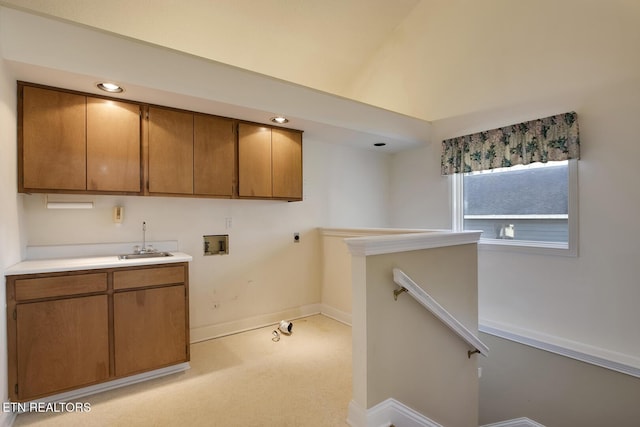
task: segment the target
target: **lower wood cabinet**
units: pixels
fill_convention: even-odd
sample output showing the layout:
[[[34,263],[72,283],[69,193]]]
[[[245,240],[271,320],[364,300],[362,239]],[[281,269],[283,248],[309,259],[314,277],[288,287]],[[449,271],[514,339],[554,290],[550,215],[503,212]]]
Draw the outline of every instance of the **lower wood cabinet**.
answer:
[[[188,263],[174,263],[150,266],[11,276],[7,276],[8,376],[9,396],[12,401],[26,401],[188,361],[190,357],[189,348],[188,295]]]
[[[115,372],[116,376],[123,376],[148,370],[150,366],[157,367],[162,367],[185,361],[188,349],[185,348],[186,340],[186,308],[184,303],[185,291],[185,285],[136,290],[114,294],[114,326]]]
[[[109,344],[108,299],[106,295],[96,295],[30,303],[16,304],[16,315],[18,320],[17,337],[17,373],[18,395],[28,397],[45,395],[80,386],[93,384],[109,379]]]

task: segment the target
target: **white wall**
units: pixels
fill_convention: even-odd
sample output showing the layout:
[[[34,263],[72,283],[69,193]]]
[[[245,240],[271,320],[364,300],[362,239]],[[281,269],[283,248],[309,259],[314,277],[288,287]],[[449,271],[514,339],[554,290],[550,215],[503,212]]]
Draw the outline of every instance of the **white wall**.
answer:
[[[520,122],[527,110],[530,118],[543,117],[553,112],[574,110],[578,112],[582,144],[582,154],[579,163],[579,258],[571,258],[509,253],[505,251],[481,251],[479,261],[480,315],[482,320],[550,336],[549,340],[559,339],[561,344],[624,363],[639,367],[640,343],[633,338],[640,315],[635,306],[640,297],[637,280],[640,274],[640,267],[636,261],[640,225],[637,220],[640,198],[634,161],[640,154],[634,121],[640,113],[640,81],[630,81],[591,90],[568,97],[554,98],[522,108],[489,112],[434,122],[434,136],[439,140],[473,131],[482,123],[489,129],[502,124]],[[442,212],[441,205],[448,202],[450,191],[448,179],[440,177],[436,166],[438,154],[436,149],[421,149],[395,156],[392,171],[413,170],[413,179],[404,176],[405,181],[412,182],[416,193],[424,192],[422,182],[430,189],[430,197],[411,199],[411,190],[403,188],[406,197],[396,201],[395,207],[405,214],[395,214],[393,226],[428,226],[448,220],[448,213]],[[429,172],[408,167],[420,156],[432,167]]]
[[[469,346],[438,319],[407,294],[394,300],[392,291],[397,288],[391,277],[393,268],[399,268],[441,304],[470,331],[477,331],[477,270],[473,268],[457,268],[460,263],[476,266],[477,252],[475,243],[395,252],[402,244],[402,236],[393,243],[393,253],[363,256],[364,253],[385,251],[371,243],[369,247],[366,241],[347,242],[352,255],[353,323],[353,398],[350,408],[350,421],[355,421],[356,409],[367,410],[391,397],[443,426],[478,426],[478,390],[477,357],[468,357]],[[426,247],[428,239],[423,237]]]
[[[178,240],[180,250],[194,255],[190,278],[192,339],[199,339],[274,320],[281,320],[277,316],[304,314],[299,308],[320,304],[321,248],[317,227],[383,227],[388,225],[389,156],[380,152],[350,148],[336,144],[317,129],[303,135],[304,202],[295,202],[117,196],[93,196],[96,208],[88,211],[54,211],[45,209],[42,195],[24,196],[24,238],[28,245],[66,244],[140,241],[142,221],[147,221],[147,240]],[[58,76],[52,81],[33,81],[86,91],[90,85],[74,86],[88,76],[117,75],[123,82],[137,82],[138,86],[126,92],[131,99],[184,108],[245,119],[251,118],[235,115],[233,105],[218,104],[214,95],[222,93],[241,103],[255,102],[266,109],[265,100],[285,102],[276,95],[269,95],[273,81],[268,79],[235,81],[233,72],[247,79],[246,73],[206,61],[82,28],[6,10],[3,22],[5,31],[4,55],[22,78]],[[231,254],[225,256],[202,256],[202,235],[229,233]],[[125,221],[120,227],[111,223],[111,210],[116,205],[125,206]],[[7,184],[6,191],[15,198],[16,186]],[[301,243],[293,243],[293,232],[301,232]],[[186,99],[198,106],[172,104]],[[226,217],[232,219],[232,229],[225,228]],[[132,93],[144,93],[144,98],[134,98]],[[15,152],[9,159],[15,167]],[[11,92],[15,92],[15,82],[11,82]],[[15,130],[11,142],[15,150]],[[179,68],[184,68],[183,74],[175,74]],[[226,106],[232,110],[219,110]]]
[[[605,426],[636,427],[640,418],[640,386],[637,378],[589,364],[577,362],[568,358],[489,335],[480,334],[480,339],[488,345],[491,350],[490,356],[477,358],[482,371],[480,382],[480,405],[479,425],[485,425],[522,417],[526,417],[546,426],[561,427],[600,427]]]
[[[390,177],[390,156],[367,150],[355,150],[347,148],[339,148],[333,155],[325,159],[323,166],[326,183],[328,216],[326,226],[333,227],[385,227],[389,225]]]
[[[17,182],[17,174],[16,119],[16,91],[15,82],[6,67],[4,61],[0,60],[0,219],[0,271],[20,260],[21,256],[21,215],[22,209],[21,196],[16,194]],[[7,379],[6,324],[6,319],[4,312],[0,317],[0,400],[4,402],[8,401]],[[6,303],[6,294],[4,281],[0,286],[0,307],[4,308]],[[4,425],[8,420],[9,414],[0,415],[0,425]]]
[[[448,178],[440,176],[440,144],[427,144],[417,149],[403,151],[392,156],[390,180],[391,184],[390,199],[391,211],[389,215],[393,227],[410,228],[451,229],[450,196]]]
[[[303,143],[304,201],[295,202],[121,196],[76,196],[69,199],[92,199],[96,205],[93,210],[46,210],[44,204],[44,196],[37,194],[25,196],[24,220],[28,245],[69,244],[108,242],[136,242],[142,239],[141,222],[147,222],[147,240],[178,240],[180,250],[193,255],[190,271],[190,307],[192,339],[201,339],[213,334],[228,332],[214,325],[236,322],[227,327],[249,326],[244,320],[254,317],[256,322],[268,321],[268,315],[320,303],[322,247],[317,227],[347,224],[358,227],[386,225],[387,173],[388,154],[343,147],[329,142],[305,139]],[[204,257],[202,236],[208,234],[229,234],[230,255]],[[112,208],[117,205],[125,206],[124,224],[116,225],[111,221]],[[301,243],[294,243],[293,232],[300,232]],[[232,218],[232,229],[225,229],[226,218]],[[375,183],[371,189],[366,188],[365,182]],[[14,187],[5,190],[10,193],[16,191]]]
[[[572,347],[640,368],[640,343],[637,338],[640,265],[637,261],[640,200],[637,159],[640,154],[636,122],[640,114],[640,26],[640,2],[621,0],[607,2],[567,0],[514,2],[499,0],[482,2],[429,0],[421,3],[369,65],[353,89],[358,96],[366,94],[372,103],[391,105],[397,111],[432,119],[432,141],[422,148],[395,155],[392,164],[392,227],[428,227],[450,226],[450,180],[440,177],[440,144],[443,139],[573,110],[578,113],[583,153],[579,162],[579,258],[573,258],[481,251],[479,260],[480,318],[527,331]],[[410,93],[393,85],[410,87]]]

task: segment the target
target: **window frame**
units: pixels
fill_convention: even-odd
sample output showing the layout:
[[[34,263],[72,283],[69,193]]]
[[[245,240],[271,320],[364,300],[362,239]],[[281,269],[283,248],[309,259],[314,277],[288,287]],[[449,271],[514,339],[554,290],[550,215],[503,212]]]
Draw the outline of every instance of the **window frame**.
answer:
[[[529,253],[547,255],[554,255],[574,257],[578,257],[578,234],[579,230],[578,213],[578,159],[570,159],[567,164],[568,174],[568,243],[537,241],[492,239],[480,237],[479,248],[483,250],[504,251],[519,253]],[[451,190],[452,200],[452,229],[457,232],[464,231],[463,174],[453,174],[451,180],[452,186]]]

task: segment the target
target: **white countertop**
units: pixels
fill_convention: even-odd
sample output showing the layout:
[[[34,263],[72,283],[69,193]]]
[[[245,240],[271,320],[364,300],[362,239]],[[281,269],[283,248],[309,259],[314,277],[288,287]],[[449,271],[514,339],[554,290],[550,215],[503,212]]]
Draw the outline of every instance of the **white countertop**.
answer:
[[[5,275],[16,275],[40,273],[94,269],[148,265],[185,262],[192,262],[192,256],[185,253],[170,251],[174,256],[166,257],[158,257],[120,260],[116,255],[110,256],[77,257],[73,258],[63,258],[41,259],[26,260],[18,263],[10,267],[5,271]]]

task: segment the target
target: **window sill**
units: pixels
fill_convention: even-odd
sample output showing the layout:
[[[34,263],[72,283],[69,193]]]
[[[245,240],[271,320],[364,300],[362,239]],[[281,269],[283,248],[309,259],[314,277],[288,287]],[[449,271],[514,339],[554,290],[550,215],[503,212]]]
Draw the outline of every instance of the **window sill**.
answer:
[[[544,255],[559,256],[578,257],[577,245],[571,245],[566,243],[556,242],[540,242],[534,241],[512,240],[491,239],[481,238],[479,241],[479,249],[483,250],[500,251],[515,253],[522,253]]]

